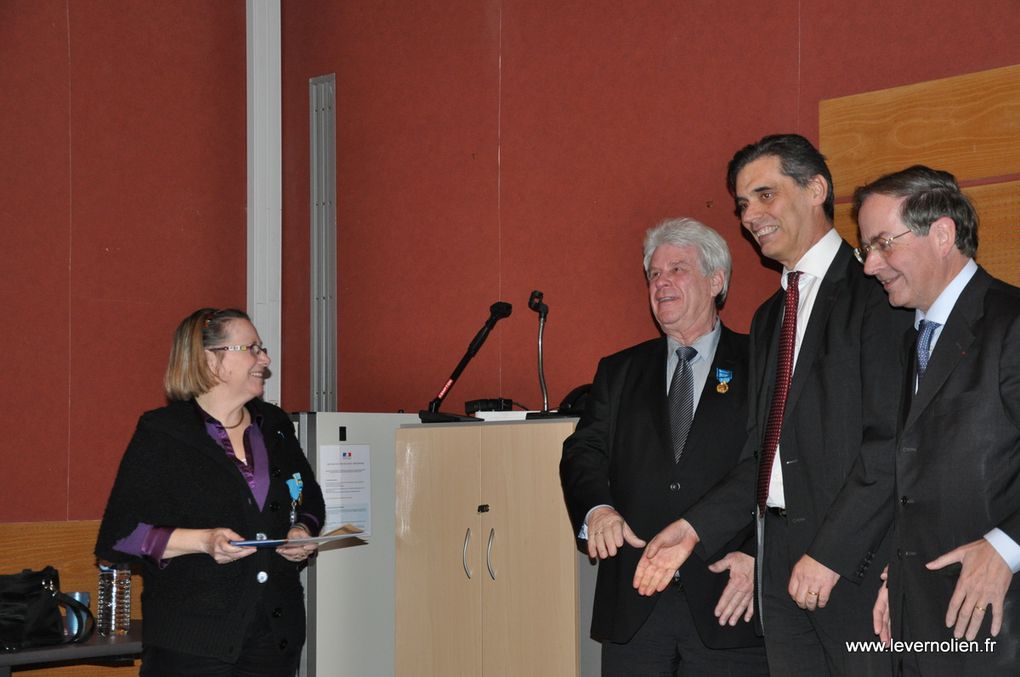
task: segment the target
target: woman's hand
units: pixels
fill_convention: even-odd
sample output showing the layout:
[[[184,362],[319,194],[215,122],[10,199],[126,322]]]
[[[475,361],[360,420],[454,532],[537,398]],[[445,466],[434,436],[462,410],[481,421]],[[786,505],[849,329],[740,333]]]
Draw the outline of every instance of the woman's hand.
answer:
[[[177,528],[172,532],[167,544],[163,557],[167,559],[182,555],[203,553],[207,554],[220,564],[227,564],[255,553],[255,548],[234,546],[228,542],[232,540],[245,540],[232,529],[226,528],[202,529],[187,529]]]
[[[219,564],[227,564],[255,553],[256,549],[252,547],[243,547],[231,545],[229,541],[233,540],[237,541],[245,539],[229,528],[218,528],[207,530],[206,552]]]
[[[294,544],[282,545],[276,548],[276,552],[288,560],[294,562],[302,562],[312,555],[318,548],[318,543],[303,543],[301,544]],[[296,525],[291,527],[287,534],[287,539],[293,539],[306,538],[311,535],[303,525]]]

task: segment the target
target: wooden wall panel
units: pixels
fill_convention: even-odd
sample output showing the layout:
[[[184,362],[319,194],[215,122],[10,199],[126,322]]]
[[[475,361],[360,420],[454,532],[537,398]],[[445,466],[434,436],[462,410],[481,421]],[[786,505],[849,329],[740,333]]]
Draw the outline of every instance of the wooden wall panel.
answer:
[[[1020,286],[1020,181],[1010,180],[1020,173],[1020,66],[1011,66],[976,73],[819,102],[821,149],[828,159],[840,203],[836,205],[836,228],[848,242],[858,243],[857,224],[850,218],[850,198],[855,188],[884,174],[915,164],[924,164],[954,173],[975,205],[979,216],[979,245],[976,260],[994,276]]]
[[[821,146],[834,176],[838,196],[851,195],[854,188],[887,172],[920,163],[951,171],[962,181],[1013,174],[1020,171],[1020,69],[1018,65],[851,96],[820,101],[819,105]]]
[[[964,190],[972,200],[979,215],[979,245],[976,260],[991,274],[1014,285],[1020,286],[1020,180],[1002,183],[969,187]]]

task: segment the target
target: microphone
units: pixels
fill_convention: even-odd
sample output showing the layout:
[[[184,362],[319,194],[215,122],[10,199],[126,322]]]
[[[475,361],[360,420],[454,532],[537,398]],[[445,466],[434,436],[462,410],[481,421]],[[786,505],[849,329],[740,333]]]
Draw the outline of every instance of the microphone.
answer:
[[[533,290],[528,302],[528,307],[539,314],[538,343],[538,372],[540,387],[542,392],[543,402],[542,413],[549,412],[548,401],[548,392],[544,375],[543,352],[543,338],[544,328],[548,312],[548,307],[543,301],[544,296],[541,291]]]
[[[423,423],[461,421],[477,421],[477,417],[462,416],[454,414],[441,413],[439,409],[443,401],[467,365],[479,350],[498,321],[509,316],[512,311],[512,305],[503,301],[498,301],[490,306],[490,315],[481,328],[472,340],[465,354],[460,361],[445,384],[434,399],[429,404],[427,410],[421,410],[418,415]]]
[[[549,308],[543,301],[544,296],[541,291],[533,290],[529,299],[528,307],[537,313],[539,317],[537,349],[538,347],[538,374],[543,400],[543,409],[539,412],[530,412],[526,414],[526,419],[536,419],[555,418],[568,416],[571,414],[549,411],[548,392],[544,374],[543,341],[544,328],[548,314]]]
[[[544,320],[548,314],[548,306],[542,302],[544,296],[542,292],[534,289],[531,294],[528,304],[529,309],[535,311],[539,314],[540,320]]]
[[[503,301],[498,301],[490,306],[490,315],[483,326],[476,335],[469,346],[467,353],[473,357],[487,338],[489,333],[498,321],[511,315],[512,309],[512,305]]]

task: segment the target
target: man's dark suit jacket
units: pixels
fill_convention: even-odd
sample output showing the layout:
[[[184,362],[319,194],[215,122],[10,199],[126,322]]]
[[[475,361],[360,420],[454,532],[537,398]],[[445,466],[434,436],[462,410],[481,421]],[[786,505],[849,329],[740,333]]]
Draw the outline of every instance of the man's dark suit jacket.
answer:
[[[891,475],[902,378],[906,367],[899,346],[912,325],[913,313],[891,308],[884,290],[854,258],[850,246],[843,242],[821,282],[795,365],[786,406],[780,444],[789,538],[794,552],[805,552],[856,585],[855,603],[868,618],[888,555],[887,537],[892,516],[888,479]],[[697,550],[715,550],[739,528],[754,509],[760,452],[775,379],[779,332],[786,294],[782,288],[757,310],[751,328],[749,431],[742,462],[725,484],[686,514],[701,539]],[[859,481],[846,482],[855,464],[860,464]]]
[[[575,433],[565,441],[560,470],[568,511],[577,534],[589,509],[600,504],[612,505],[641,539],[649,540],[670,523],[681,517],[686,509],[732,469],[743,448],[746,418],[747,338],[723,327],[715,357],[699,402],[681,461],[674,464],[666,392],[667,339],[648,341],[603,359],[599,364],[588,403]],[[597,641],[628,642],[648,617],[659,596],[641,597],[631,584],[642,551],[625,544],[616,556],[599,562],[591,635]],[[679,571],[701,640],[712,649],[759,645],[751,623],[738,623],[736,627],[720,628],[713,612],[730,575],[709,572],[705,558],[692,557]],[[741,528],[706,561],[711,562],[733,550],[754,548],[749,512]],[[726,392],[718,392],[717,367],[733,372]]]
[[[1020,543],[1020,291],[989,276],[980,268],[961,294],[940,335],[916,394],[912,394],[913,378],[905,395],[904,418],[896,455],[895,555],[890,566],[890,600],[894,639],[917,641],[949,641],[953,631],[944,627],[944,618],[961,569],[957,564],[938,571],[927,571],[924,564],[955,548],[978,539],[996,526]],[[1014,579],[1006,598],[1003,626],[992,653],[929,653],[918,655],[923,675],[1017,675],[1020,647],[1020,588]],[[988,610],[978,641],[984,650],[992,613]]]

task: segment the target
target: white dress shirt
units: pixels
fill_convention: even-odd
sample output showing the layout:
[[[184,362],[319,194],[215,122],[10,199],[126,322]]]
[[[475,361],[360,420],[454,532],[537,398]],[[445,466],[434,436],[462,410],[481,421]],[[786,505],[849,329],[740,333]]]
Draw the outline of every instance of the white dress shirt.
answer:
[[[841,237],[835,229],[830,229],[820,240],[813,245],[795,265],[792,271],[798,271],[802,273],[799,279],[799,302],[797,316],[793,372],[795,376],[800,350],[821,282],[836,256],[842,241]],[[780,444],[774,456],[766,504],[770,507],[785,508],[786,504],[784,492]],[[782,287],[786,289],[787,275],[791,270],[784,268],[780,282]]]

